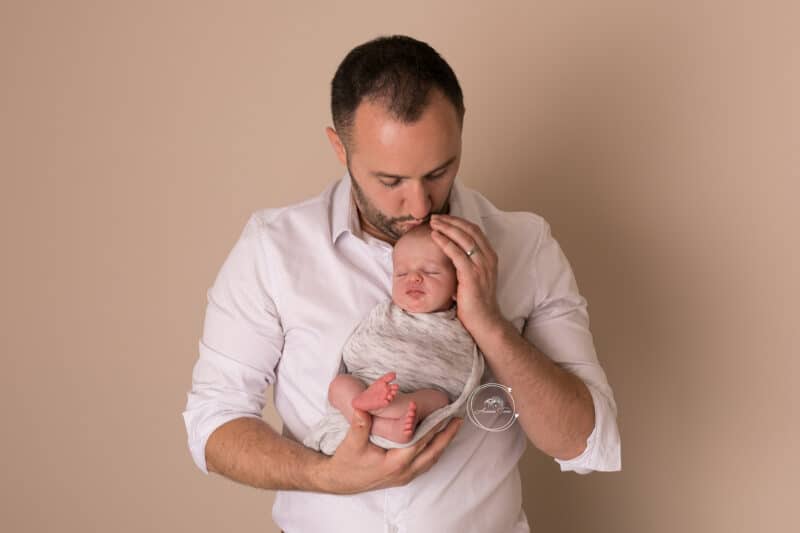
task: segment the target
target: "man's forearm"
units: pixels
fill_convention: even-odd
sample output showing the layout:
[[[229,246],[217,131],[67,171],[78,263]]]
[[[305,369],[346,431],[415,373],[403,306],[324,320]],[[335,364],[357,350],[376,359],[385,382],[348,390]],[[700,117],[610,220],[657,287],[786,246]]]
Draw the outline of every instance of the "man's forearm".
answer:
[[[563,460],[575,458],[585,449],[586,442],[594,426],[594,408],[591,396],[585,384],[576,376],[560,368],[519,334],[510,322],[503,321],[475,337],[498,381],[511,387],[520,422],[528,437],[535,446],[550,456]]]
[[[239,418],[222,425],[213,432],[208,441],[206,448],[206,458],[208,470],[222,475],[240,483],[259,488],[275,490],[287,490],[326,491],[325,480],[321,474],[325,456],[280,435],[261,419],[251,418]]]

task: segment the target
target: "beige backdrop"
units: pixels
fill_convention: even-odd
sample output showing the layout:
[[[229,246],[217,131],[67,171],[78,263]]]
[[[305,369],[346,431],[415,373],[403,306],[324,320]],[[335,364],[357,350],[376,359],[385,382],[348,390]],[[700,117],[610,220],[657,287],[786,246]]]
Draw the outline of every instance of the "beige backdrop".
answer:
[[[553,461],[530,449],[522,463],[526,510],[536,531],[636,533],[798,531],[798,396],[793,389],[800,374],[793,301],[800,295],[798,249],[800,43],[799,10],[784,3],[593,1],[483,2],[318,2],[312,7],[287,2],[3,1],[0,5],[0,169],[2,177],[2,327],[0,531],[14,532],[276,531],[270,520],[272,494],[200,474],[189,457],[182,417],[204,311],[205,293],[252,210],[306,199],[342,174],[322,132],[329,123],[328,88],[335,68],[349,48],[379,34],[406,33],[428,41],[451,63],[463,84],[467,109],[461,181],[480,190],[502,208],[537,211],[548,219],[573,264],[582,291],[589,300],[595,341],[619,403],[624,472],[612,474],[561,474]]]

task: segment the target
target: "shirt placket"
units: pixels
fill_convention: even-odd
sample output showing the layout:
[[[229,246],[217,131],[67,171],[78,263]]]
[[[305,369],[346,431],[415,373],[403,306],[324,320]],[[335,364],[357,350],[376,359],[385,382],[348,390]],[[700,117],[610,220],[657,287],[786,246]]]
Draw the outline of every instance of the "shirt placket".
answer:
[[[406,518],[409,501],[409,495],[406,487],[395,487],[384,490],[384,533],[407,533],[407,522]],[[389,245],[371,237],[368,241],[371,254],[386,275],[387,289],[391,295],[392,275],[392,254],[393,248]]]
[[[407,516],[410,500],[410,494],[407,487],[393,487],[395,488],[386,489],[384,495],[384,533],[408,533]]]

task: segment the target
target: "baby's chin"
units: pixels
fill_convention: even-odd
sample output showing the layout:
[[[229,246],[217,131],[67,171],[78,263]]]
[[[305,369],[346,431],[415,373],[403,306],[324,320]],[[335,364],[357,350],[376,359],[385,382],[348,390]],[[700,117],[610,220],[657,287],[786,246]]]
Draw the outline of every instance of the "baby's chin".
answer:
[[[399,300],[395,299],[393,302],[405,311],[411,313],[429,313],[447,310],[452,306],[452,302],[444,305],[436,305],[421,300],[415,301]]]

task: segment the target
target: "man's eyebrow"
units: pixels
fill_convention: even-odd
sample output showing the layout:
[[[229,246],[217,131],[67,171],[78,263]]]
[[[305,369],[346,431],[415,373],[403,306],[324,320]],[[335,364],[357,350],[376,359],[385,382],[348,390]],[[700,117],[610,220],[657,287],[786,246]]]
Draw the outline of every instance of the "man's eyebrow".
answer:
[[[404,176],[378,171],[371,171],[370,174],[376,177],[380,177],[396,179],[409,179],[409,176]],[[431,175],[444,168],[452,164],[456,160],[456,156],[452,156],[449,160],[430,171],[426,173],[423,177]]]

